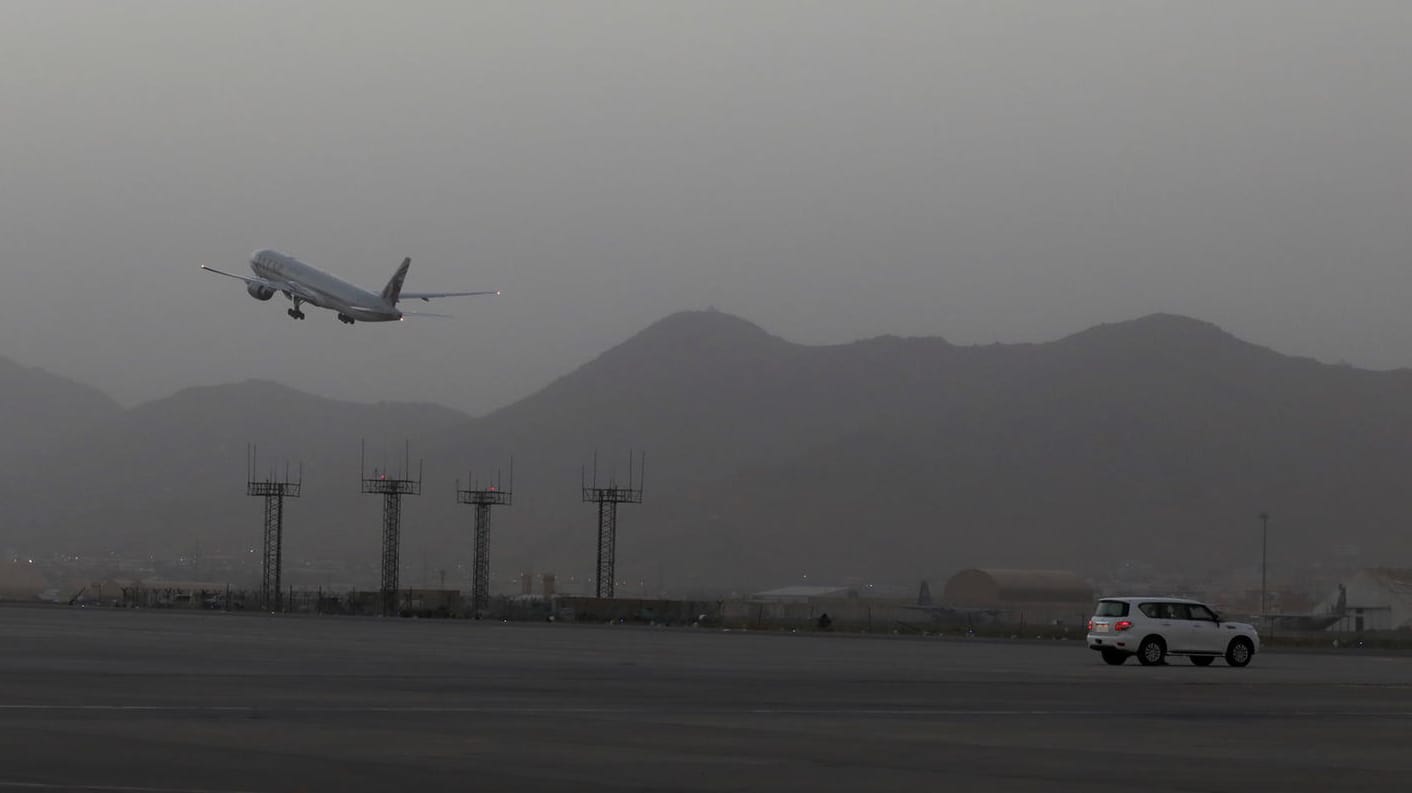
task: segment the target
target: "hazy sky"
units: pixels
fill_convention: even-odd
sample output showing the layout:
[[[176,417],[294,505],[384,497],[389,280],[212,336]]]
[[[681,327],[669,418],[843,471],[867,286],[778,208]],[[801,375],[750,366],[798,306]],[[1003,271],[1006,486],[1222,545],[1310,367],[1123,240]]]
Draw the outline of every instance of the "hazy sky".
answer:
[[[771,2],[71,2],[46,0],[0,4],[0,354],[95,384],[128,404],[187,386],[262,377],[351,400],[430,399],[477,413],[517,399],[672,311],[717,305],[794,341],[831,344],[879,334],[942,335],[957,343],[1048,340],[1096,324],[1163,310],[1193,315],[1281,351],[1375,367],[1412,366],[1412,2]],[[273,247],[377,289],[404,255],[414,258],[408,290],[503,288],[505,296],[440,302],[456,319],[345,327],[323,310],[295,323],[280,304],[251,301],[239,284],[198,271],[201,263],[244,273],[251,250]]]

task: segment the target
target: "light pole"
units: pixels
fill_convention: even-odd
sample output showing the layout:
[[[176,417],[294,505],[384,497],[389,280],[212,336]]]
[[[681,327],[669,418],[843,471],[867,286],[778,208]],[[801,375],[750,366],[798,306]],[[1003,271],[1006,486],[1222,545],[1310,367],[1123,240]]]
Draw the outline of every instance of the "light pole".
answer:
[[[1262,524],[1262,549],[1261,572],[1261,589],[1260,610],[1262,618],[1267,619],[1267,547],[1269,514],[1261,511],[1258,516]]]

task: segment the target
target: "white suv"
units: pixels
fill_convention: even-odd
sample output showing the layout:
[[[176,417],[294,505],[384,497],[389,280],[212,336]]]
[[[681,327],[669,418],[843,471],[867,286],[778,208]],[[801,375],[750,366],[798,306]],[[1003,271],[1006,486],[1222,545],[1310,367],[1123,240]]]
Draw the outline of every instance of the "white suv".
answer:
[[[1208,666],[1216,657],[1224,657],[1230,666],[1245,667],[1259,648],[1259,637],[1253,625],[1225,621],[1213,610],[1201,602],[1179,598],[1149,597],[1102,598],[1088,624],[1088,644],[1090,649],[1100,652],[1104,661],[1112,665],[1122,665],[1130,655],[1136,655],[1142,665],[1162,665],[1167,655],[1186,655],[1197,666]]]

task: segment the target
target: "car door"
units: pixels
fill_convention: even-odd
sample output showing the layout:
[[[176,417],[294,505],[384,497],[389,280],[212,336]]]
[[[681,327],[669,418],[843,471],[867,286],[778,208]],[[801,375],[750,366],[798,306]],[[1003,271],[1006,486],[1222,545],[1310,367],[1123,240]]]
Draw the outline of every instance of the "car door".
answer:
[[[1141,612],[1151,620],[1150,629],[1163,637],[1169,652],[1184,652],[1188,641],[1187,620],[1178,618],[1177,604],[1165,602],[1143,603],[1140,607]],[[1184,610],[1180,612],[1182,617],[1187,616]]]
[[[1170,631],[1167,639],[1169,652],[1178,652],[1183,653],[1196,651],[1195,644],[1196,639],[1188,605],[1183,603],[1165,603],[1163,607],[1163,622],[1166,630]]]
[[[1189,608],[1190,625],[1189,629],[1193,652],[1213,653],[1224,651],[1223,642],[1224,638],[1221,634],[1219,624],[1214,613],[1204,605],[1192,604]]]

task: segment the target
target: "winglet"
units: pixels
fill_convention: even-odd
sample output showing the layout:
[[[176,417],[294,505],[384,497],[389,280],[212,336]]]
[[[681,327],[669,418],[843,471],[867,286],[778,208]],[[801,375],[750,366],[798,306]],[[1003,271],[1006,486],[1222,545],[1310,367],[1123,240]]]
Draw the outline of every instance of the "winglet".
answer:
[[[382,291],[381,295],[383,299],[394,305],[399,301],[403,284],[409,268],[410,262],[410,257],[406,257]]]

